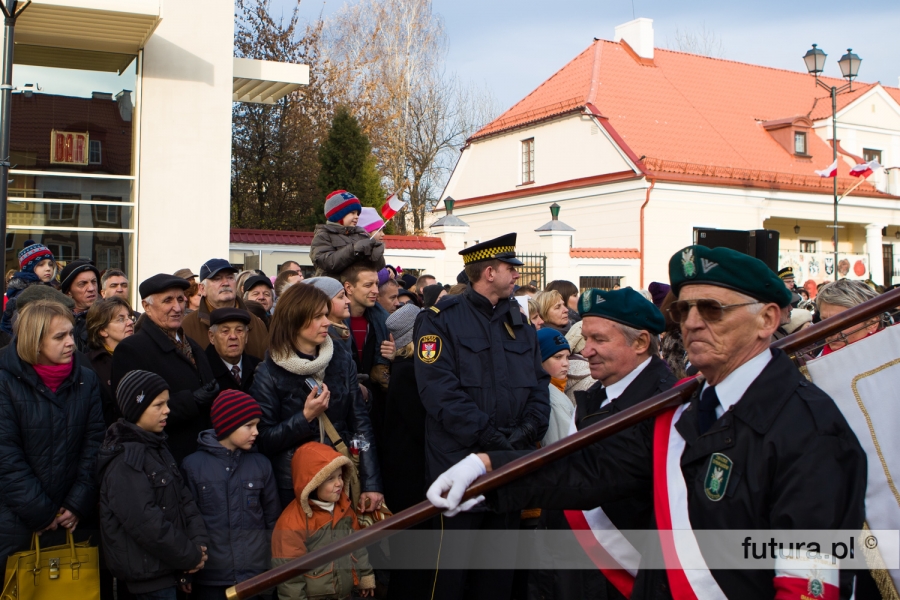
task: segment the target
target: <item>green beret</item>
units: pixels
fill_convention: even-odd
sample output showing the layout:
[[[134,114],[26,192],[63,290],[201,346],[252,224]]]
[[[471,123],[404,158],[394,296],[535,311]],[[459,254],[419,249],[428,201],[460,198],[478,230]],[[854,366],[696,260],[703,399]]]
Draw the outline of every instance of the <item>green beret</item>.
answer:
[[[791,303],[791,293],[784,284],[781,278],[758,259],[728,248],[709,248],[697,245],[687,247],[673,255],[669,262],[669,277],[673,292],[678,295],[683,286],[693,284],[704,284],[727,288],[750,296],[762,302],[774,303],[783,308]]]
[[[665,328],[665,320],[663,315],[655,305],[630,287],[622,289],[607,291],[592,289],[586,291],[580,296],[578,313],[583,317],[591,315],[601,317],[640,330],[645,330],[657,335],[663,332]]]

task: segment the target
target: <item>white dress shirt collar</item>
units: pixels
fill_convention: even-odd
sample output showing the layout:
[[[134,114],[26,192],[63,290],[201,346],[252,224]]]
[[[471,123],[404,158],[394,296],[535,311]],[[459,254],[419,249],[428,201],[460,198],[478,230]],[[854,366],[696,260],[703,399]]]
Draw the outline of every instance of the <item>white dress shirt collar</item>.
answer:
[[[716,416],[719,417],[741,399],[755,379],[760,375],[772,358],[772,352],[768,348],[740,366],[714,387],[719,400],[720,406],[716,408]],[[705,383],[701,391],[705,391],[709,384]]]
[[[606,387],[607,399],[600,405],[602,407],[619,397],[647,366],[651,359],[649,357],[627,375],[618,381]]]
[[[239,368],[239,372],[242,378],[243,374],[242,363],[242,358],[234,365],[225,360],[220,358],[225,365],[230,374],[233,367],[236,366]]]

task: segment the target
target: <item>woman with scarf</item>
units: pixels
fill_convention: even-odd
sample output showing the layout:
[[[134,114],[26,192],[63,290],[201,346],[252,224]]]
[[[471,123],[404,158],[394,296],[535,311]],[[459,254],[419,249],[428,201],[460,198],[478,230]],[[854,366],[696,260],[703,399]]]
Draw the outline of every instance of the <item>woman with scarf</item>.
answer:
[[[258,448],[272,460],[283,508],[295,499],[292,480],[291,460],[296,449],[305,442],[316,441],[335,446],[344,445],[359,457],[360,511],[365,512],[380,508],[383,501],[383,490],[371,423],[360,393],[355,364],[346,344],[334,341],[329,332],[336,330],[329,316],[332,310],[332,296],[312,284],[292,286],[285,291],[276,306],[269,331],[269,351],[264,361],[258,366],[250,393],[259,403],[263,414],[259,427]],[[326,415],[340,439],[335,443],[327,433]]]
[[[46,246],[36,243],[32,240],[26,240],[24,249],[18,253],[20,270],[14,274],[8,284],[6,296],[7,299],[3,315],[0,319],[0,330],[12,335],[13,331],[12,326],[13,316],[16,311],[17,301],[17,296],[27,287],[38,284],[51,285],[56,275],[57,267],[53,254]]]
[[[134,334],[134,323],[133,312],[129,304],[118,295],[96,301],[88,311],[86,318],[89,350],[88,355],[92,367],[100,379],[100,385],[104,419],[107,427],[123,416],[117,405],[115,391],[112,387],[112,362],[115,349],[122,340]]]

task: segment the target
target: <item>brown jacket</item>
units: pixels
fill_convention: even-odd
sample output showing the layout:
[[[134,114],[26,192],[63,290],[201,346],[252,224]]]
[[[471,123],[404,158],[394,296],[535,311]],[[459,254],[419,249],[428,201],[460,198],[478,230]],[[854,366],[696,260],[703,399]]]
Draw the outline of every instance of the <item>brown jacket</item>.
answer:
[[[202,297],[198,310],[190,313],[183,320],[182,327],[186,335],[192,339],[205,350],[210,344],[208,336],[209,326],[209,315],[211,309],[207,302],[205,297]],[[263,361],[268,345],[268,333],[266,325],[256,316],[251,313],[251,319],[247,344],[244,352]],[[240,298],[236,297],[235,308],[245,309],[243,302]]]
[[[316,268],[315,275],[339,278],[340,274],[355,263],[364,263],[377,271],[385,267],[384,251],[385,247],[382,242],[375,242],[362,227],[346,227],[338,223],[317,224],[310,249],[310,258]]]

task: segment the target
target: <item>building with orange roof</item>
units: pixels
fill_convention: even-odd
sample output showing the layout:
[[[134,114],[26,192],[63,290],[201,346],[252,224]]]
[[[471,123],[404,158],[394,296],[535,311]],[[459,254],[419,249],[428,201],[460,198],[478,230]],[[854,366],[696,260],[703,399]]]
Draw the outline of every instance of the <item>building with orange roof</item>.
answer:
[[[617,27],[614,41],[597,40],[527,96],[471,137],[463,149],[443,195],[456,199],[453,214],[468,225],[464,245],[512,228],[519,230],[518,250],[547,256],[548,279],[565,278],[587,287],[598,282],[644,288],[652,281],[667,281],[667,261],[676,250],[694,242],[697,228],[777,230],[780,234],[780,265],[794,264],[798,282],[827,280],[833,267],[833,182],[814,173],[832,163],[831,98],[808,74],[654,48],[651,19],[638,19]],[[880,169],[839,203],[839,254],[855,266],[848,275],[892,284],[895,256],[900,257],[900,168]],[[900,167],[900,90],[877,83],[853,82],[852,90],[838,95],[838,190],[843,193],[859,180],[849,175],[851,166],[873,158],[886,167]],[[538,227],[547,220],[547,208],[555,202],[561,209],[560,219],[572,229]],[[827,84],[841,86],[843,80],[823,78]]]

